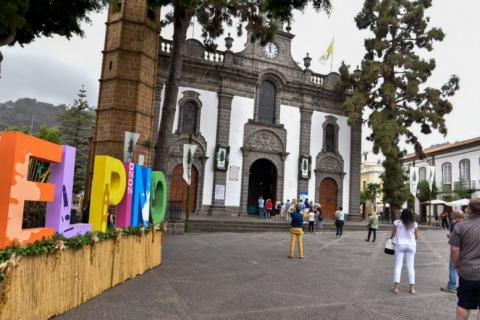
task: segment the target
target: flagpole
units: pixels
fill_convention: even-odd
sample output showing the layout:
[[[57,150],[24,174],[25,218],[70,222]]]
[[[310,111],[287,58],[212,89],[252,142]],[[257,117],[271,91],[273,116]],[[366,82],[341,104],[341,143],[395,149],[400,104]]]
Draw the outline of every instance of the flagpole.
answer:
[[[330,73],[331,73],[333,69],[333,65],[334,51],[335,51],[333,48],[332,52],[331,61],[331,66]],[[334,39],[333,37],[332,44],[333,46],[334,44]]]
[[[184,232],[188,232],[189,213],[190,207],[189,209],[190,195],[190,184],[186,184],[186,212],[185,227]],[[189,144],[193,143],[192,142],[192,136],[193,135],[189,134]],[[192,156],[192,164],[193,162],[193,154]],[[190,182],[191,184],[191,179]]]

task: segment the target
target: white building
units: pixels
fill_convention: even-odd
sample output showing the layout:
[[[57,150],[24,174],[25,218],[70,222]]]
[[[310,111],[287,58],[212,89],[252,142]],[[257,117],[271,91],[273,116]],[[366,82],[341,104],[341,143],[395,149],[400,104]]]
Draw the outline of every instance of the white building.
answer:
[[[448,143],[437,145],[424,149],[426,155],[426,159],[420,160],[414,155],[407,155],[404,159],[404,164],[407,169],[410,166],[415,166],[419,168],[419,181],[426,180],[426,166],[430,165],[435,167],[435,182],[438,192],[438,199],[446,199],[451,198],[460,194],[467,194],[480,189],[480,137],[470,139],[453,143]],[[419,207],[417,200],[417,209]]]

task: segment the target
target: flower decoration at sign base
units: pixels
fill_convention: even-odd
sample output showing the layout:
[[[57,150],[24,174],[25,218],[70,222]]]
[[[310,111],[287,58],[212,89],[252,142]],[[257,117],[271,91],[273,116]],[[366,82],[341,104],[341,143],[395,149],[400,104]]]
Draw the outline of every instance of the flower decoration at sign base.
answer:
[[[167,199],[165,174],[133,163],[124,163],[117,159],[107,156],[95,156],[90,205],[89,224],[71,224],[70,209],[71,210],[73,177],[75,158],[75,148],[59,145],[18,132],[0,132],[0,153],[2,157],[2,166],[0,166],[0,250],[17,242],[24,244],[51,237],[57,233],[69,238],[92,231],[106,232],[107,226],[108,207],[120,204],[117,213],[116,226],[125,228],[139,224],[148,226],[151,221],[158,224],[164,220]],[[22,229],[24,201],[47,201],[46,227]],[[40,183],[27,180],[29,162],[32,158],[51,163],[52,169],[48,183]]]

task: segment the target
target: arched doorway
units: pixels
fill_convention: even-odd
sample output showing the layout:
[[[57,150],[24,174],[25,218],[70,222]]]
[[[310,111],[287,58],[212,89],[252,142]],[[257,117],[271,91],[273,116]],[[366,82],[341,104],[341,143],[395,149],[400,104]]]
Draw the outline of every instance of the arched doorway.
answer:
[[[171,176],[169,196],[169,206],[174,206],[177,208],[181,207],[181,212],[186,212],[187,196],[186,187],[188,186],[183,178],[183,165],[179,165],[174,168]],[[191,171],[191,177],[189,209],[190,212],[194,212],[196,209],[197,183],[198,179],[198,172],[194,166],[192,166]]]
[[[321,203],[323,213],[327,219],[334,219],[334,215],[336,210],[337,204],[337,184],[334,179],[328,178],[321,180],[319,194],[320,192],[320,205]]]
[[[275,202],[276,198],[277,170],[274,164],[270,160],[262,159],[257,160],[251,165],[249,173],[248,194],[248,205],[247,210],[249,214],[259,214],[256,210],[259,197],[262,196],[265,200],[270,199]]]

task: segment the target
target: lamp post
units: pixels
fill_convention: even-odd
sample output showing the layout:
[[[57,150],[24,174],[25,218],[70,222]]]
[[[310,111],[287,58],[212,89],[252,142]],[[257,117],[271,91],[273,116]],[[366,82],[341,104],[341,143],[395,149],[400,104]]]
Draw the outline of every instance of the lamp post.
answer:
[[[230,33],[228,33],[227,37],[223,40],[225,40],[225,45],[227,49],[227,51],[231,51],[230,50],[232,47],[233,43],[233,39],[230,35]]]
[[[306,57],[303,58],[304,62],[304,65],[307,70],[310,67],[312,59],[309,55],[309,52],[308,54],[307,52]]]

